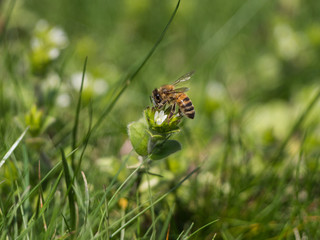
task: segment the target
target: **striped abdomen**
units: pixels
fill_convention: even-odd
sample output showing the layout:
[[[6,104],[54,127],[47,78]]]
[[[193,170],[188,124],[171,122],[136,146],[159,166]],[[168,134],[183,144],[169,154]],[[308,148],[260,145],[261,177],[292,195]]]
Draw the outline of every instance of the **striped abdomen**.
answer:
[[[180,109],[184,114],[185,115],[189,118],[193,119],[195,115],[195,112],[194,107],[191,101],[188,96],[184,93],[179,93],[177,97],[177,104],[179,105]]]

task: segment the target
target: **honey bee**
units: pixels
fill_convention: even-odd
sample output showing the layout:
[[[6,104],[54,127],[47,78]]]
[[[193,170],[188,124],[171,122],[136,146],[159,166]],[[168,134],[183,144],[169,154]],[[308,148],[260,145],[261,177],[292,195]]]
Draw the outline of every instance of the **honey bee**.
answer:
[[[182,82],[188,81],[191,77],[193,75],[194,71],[192,71],[182,76],[173,83],[174,84],[168,85],[164,85],[157,89],[154,89],[152,93],[152,99],[153,103],[156,107],[160,109],[161,108],[166,104],[172,105],[171,106],[171,110],[168,119],[172,117],[175,112],[176,105],[180,106],[179,107],[179,113],[182,113],[181,112],[186,116],[191,119],[193,119],[195,115],[195,112],[194,107],[190,99],[185,93],[185,92],[189,90],[188,88],[184,87],[179,88],[175,88],[176,85]]]

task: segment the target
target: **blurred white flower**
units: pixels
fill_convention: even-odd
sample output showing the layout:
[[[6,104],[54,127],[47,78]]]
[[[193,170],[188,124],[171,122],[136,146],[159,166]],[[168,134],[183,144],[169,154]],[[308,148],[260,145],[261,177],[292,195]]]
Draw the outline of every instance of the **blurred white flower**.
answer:
[[[50,59],[54,60],[55,59],[60,55],[60,50],[56,48],[53,48],[49,50],[48,54]]]
[[[159,183],[159,179],[161,178],[153,178],[151,179],[149,180],[151,181],[144,180],[146,181],[142,181],[140,186],[139,189],[140,192],[144,192],[148,191],[149,187],[151,188],[155,186]]]
[[[163,110],[161,110],[160,113],[157,111],[155,113],[154,117],[154,121],[155,121],[157,125],[161,125],[165,120],[167,117],[167,115],[165,115]]]
[[[47,56],[49,60],[53,60],[57,58],[60,54],[60,50],[64,48],[68,45],[68,39],[65,32],[60,28],[51,26],[44,20],[40,20],[36,25],[34,31],[30,44],[34,54],[42,54],[42,56]]]
[[[49,38],[52,42],[53,43],[59,47],[62,48],[66,46],[68,42],[68,39],[65,33],[62,29],[57,27],[53,27],[49,32]]]
[[[61,94],[58,96],[56,102],[57,100],[57,105],[59,105],[61,107],[68,107],[70,104],[71,100],[69,95],[65,93],[64,93],[62,94]]]
[[[42,45],[42,43],[38,38],[34,37],[31,39],[31,47],[33,50],[41,47]]]
[[[82,73],[80,72],[78,72],[71,75],[71,83],[74,89],[79,90],[81,86],[82,77]],[[88,87],[89,84],[88,75],[89,74],[85,74],[83,86],[84,88]]]
[[[293,29],[287,24],[278,24],[274,29],[274,35],[276,40],[277,48],[279,55],[283,58],[289,60],[294,58],[298,56],[298,55],[305,46],[306,45],[304,39],[303,35],[297,33],[293,31]]]
[[[103,79],[99,78],[95,79],[90,73],[86,73],[85,75],[83,88],[89,90],[98,95],[100,95],[106,93],[108,89],[108,83]],[[80,72],[76,72],[78,73],[74,73],[71,77],[71,84],[74,89],[79,90],[81,85],[82,77],[82,73]]]
[[[46,20],[42,19],[38,21],[35,27],[35,30],[38,32],[42,32],[48,30],[49,26],[48,22]]]
[[[94,92],[99,95],[103,94],[107,91],[108,87],[108,86],[107,82],[103,79],[95,79],[94,81],[93,88]]]
[[[208,85],[207,83],[206,92],[208,97],[212,99],[214,99],[221,100],[225,98],[226,94],[226,90],[224,86],[220,83],[216,81],[209,81]]]
[[[281,8],[282,8],[293,13],[298,12],[301,8],[301,0],[281,0],[279,1]]]
[[[47,86],[50,88],[57,88],[59,86],[60,82],[60,78],[58,74],[54,73],[50,73],[48,76],[46,82],[47,80]]]

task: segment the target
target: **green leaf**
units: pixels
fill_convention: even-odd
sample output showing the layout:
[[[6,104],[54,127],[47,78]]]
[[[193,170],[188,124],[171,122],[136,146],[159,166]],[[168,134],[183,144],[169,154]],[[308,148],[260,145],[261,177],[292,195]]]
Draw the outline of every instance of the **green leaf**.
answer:
[[[163,143],[156,145],[153,150],[151,156],[150,154],[150,159],[155,160],[157,160],[165,158],[174,153],[180,150],[181,150],[181,145],[178,141],[174,140],[168,140]]]
[[[150,136],[148,133],[146,124],[144,121],[140,120],[141,121],[134,122],[129,124],[128,127],[128,134],[132,145],[134,149],[139,155],[144,156],[148,155],[148,143]]]

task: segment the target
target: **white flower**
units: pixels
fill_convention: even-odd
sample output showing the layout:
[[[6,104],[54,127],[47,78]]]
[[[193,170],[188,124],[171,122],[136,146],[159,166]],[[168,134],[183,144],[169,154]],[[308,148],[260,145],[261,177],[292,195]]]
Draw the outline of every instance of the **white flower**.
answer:
[[[43,44],[43,43],[39,38],[35,37],[34,36],[31,40],[31,48],[34,50],[40,48]]]
[[[58,105],[61,107],[68,107],[70,105],[71,101],[70,96],[68,94],[64,93],[62,94],[61,94],[57,97],[57,101],[56,99]]]
[[[65,48],[68,43],[68,39],[65,33],[61,28],[57,27],[53,27],[48,34],[49,34],[49,38],[54,44],[60,48]]]
[[[82,78],[82,74],[81,72],[77,72],[73,74],[72,73],[71,80],[71,84],[76,90],[80,89]],[[91,78],[90,74],[86,73],[84,79],[83,87],[86,88],[89,86],[89,79]]]
[[[93,89],[95,93],[99,95],[103,94],[108,90],[108,86],[107,82],[103,79],[95,79],[95,80],[93,84]]]
[[[36,25],[35,30],[38,32],[43,32],[47,30],[48,30],[49,26],[48,22],[45,20],[42,19],[38,21]]]
[[[54,73],[49,73],[49,74],[46,80],[47,82],[46,87],[51,88],[58,88],[58,87],[60,84],[60,78],[58,74]]]
[[[54,60],[55,59],[60,55],[60,53],[59,49],[55,48],[53,48],[49,50],[48,54],[50,59]]]
[[[161,110],[160,113],[157,111],[155,113],[154,117],[154,121],[155,121],[157,125],[161,125],[165,120],[167,117],[167,115],[165,115],[163,110]]]

